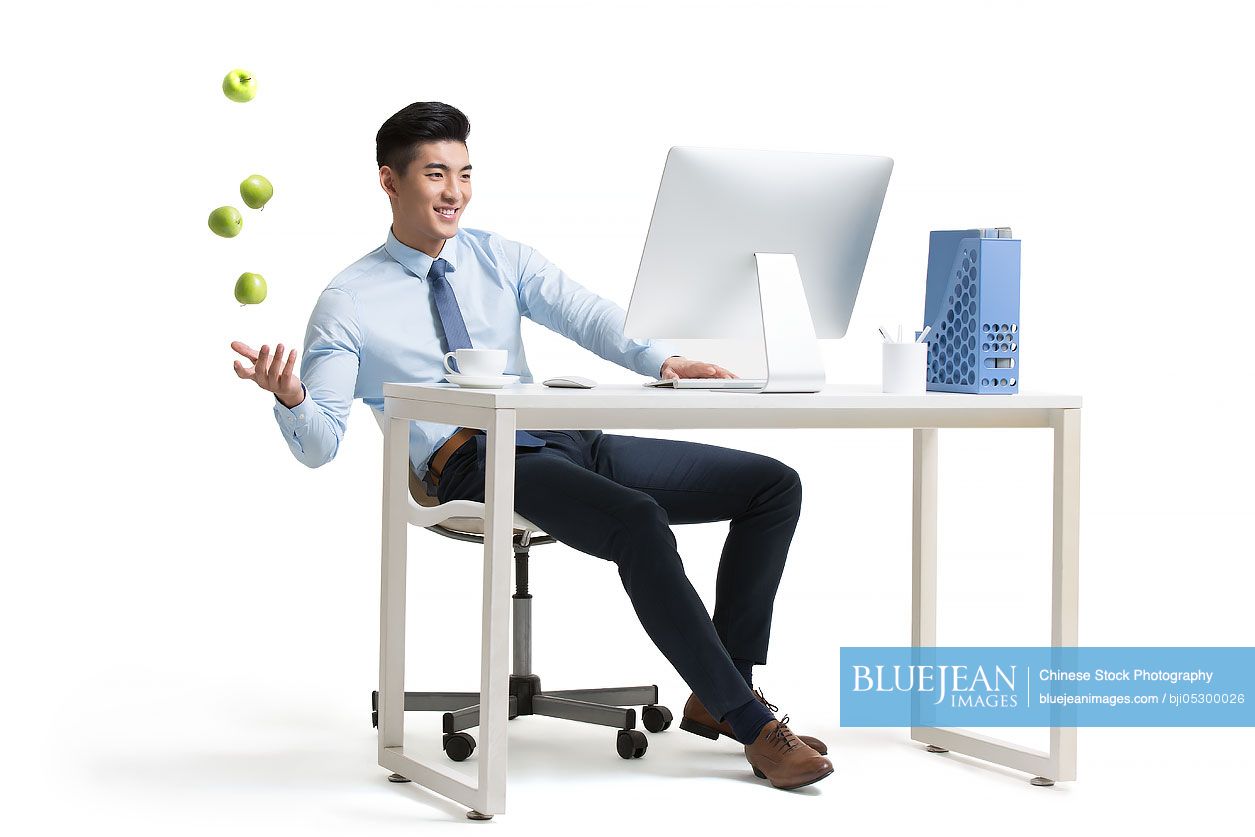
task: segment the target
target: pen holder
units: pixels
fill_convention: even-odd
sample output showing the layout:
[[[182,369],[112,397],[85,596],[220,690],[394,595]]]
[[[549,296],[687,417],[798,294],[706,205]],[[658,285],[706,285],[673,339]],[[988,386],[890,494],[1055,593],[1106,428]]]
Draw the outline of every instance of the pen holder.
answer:
[[[883,342],[882,347],[882,393],[924,393],[926,389],[926,379],[928,344],[911,342]]]

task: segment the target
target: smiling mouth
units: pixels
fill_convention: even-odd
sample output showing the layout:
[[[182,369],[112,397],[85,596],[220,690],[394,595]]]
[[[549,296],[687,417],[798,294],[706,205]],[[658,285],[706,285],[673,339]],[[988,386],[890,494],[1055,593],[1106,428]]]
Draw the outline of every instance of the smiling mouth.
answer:
[[[460,207],[454,208],[435,208],[435,212],[443,218],[450,219],[454,218],[459,211],[460,213]]]

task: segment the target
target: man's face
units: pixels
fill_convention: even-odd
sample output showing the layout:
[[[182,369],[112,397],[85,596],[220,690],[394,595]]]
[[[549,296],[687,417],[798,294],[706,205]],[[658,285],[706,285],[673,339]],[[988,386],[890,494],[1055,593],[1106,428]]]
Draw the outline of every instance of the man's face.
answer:
[[[422,144],[403,177],[397,177],[389,165],[380,168],[380,181],[393,206],[396,235],[403,240],[417,242],[424,251],[431,246],[438,253],[443,241],[455,237],[460,218],[471,198],[471,169],[468,152],[464,143],[451,141]]]

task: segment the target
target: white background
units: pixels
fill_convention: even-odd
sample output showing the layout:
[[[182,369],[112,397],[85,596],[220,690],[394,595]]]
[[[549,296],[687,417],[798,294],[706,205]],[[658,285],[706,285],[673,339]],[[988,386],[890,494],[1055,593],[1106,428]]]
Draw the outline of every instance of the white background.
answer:
[[[234,376],[230,340],[299,346],[313,300],[339,270],[383,242],[391,217],[374,162],[374,135],[386,117],[415,100],[445,100],[469,115],[476,190],[464,222],[532,244],[583,284],[626,306],[667,148],[690,145],[886,154],[897,161],[849,333],[824,347],[830,381],[868,384],[879,380],[879,324],[920,325],[929,230],[1010,224],[1023,243],[1023,389],[1083,395],[1080,639],[1084,645],[1251,645],[1250,446],[1246,393],[1251,357],[1249,27],[1218,4],[997,4],[668,3],[201,4],[69,4],[11,9],[0,39],[6,92],[1,215],[7,356],[4,556],[3,821],[21,833],[333,833],[410,834],[426,824],[466,825],[463,807],[411,785],[391,786],[377,765],[367,700],[377,678],[381,434],[359,401],[337,459],[312,472],[294,461],[271,414],[272,397]],[[522,834],[668,825],[856,831],[906,819],[937,833],[966,832],[974,819],[1030,833],[1102,826],[1166,832],[1235,814],[1247,792],[1251,729],[1081,729],[1078,781],[1041,790],[1021,775],[956,755],[927,755],[900,729],[840,729],[836,691],[839,647],[909,643],[910,432],[701,432],[662,434],[763,451],[800,469],[805,507],[776,605],[770,656],[755,678],[796,729],[827,739],[837,774],[800,792],[782,793],[753,778],[738,745],[668,730],[630,763],[614,754],[612,730],[532,717],[511,723],[509,809],[491,825]],[[941,438],[941,644],[1049,644],[1049,431],[943,431]],[[612,564],[553,545],[533,557],[537,670],[551,689],[655,682],[677,716],[689,691],[640,628]],[[408,689],[475,689],[480,572],[475,548],[413,532]],[[525,333],[533,372],[640,380],[529,322]],[[271,178],[277,194],[234,241],[213,237],[204,221],[254,171]],[[710,606],[725,523],[677,528],[687,571]],[[262,272],[271,290],[264,305],[240,308],[231,292],[242,271]],[[237,65],[260,79],[254,103],[229,103],[218,84]],[[410,715],[409,745],[438,752],[438,714]],[[1017,740],[1044,747],[1044,730],[1019,730]]]

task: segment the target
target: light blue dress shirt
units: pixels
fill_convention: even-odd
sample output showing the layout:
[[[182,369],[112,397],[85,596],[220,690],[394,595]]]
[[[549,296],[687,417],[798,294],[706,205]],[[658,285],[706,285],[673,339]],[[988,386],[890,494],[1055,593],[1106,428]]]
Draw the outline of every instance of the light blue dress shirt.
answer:
[[[386,242],[339,273],[319,295],[307,327],[299,373],[305,388],[305,399],[292,410],[275,399],[274,415],[295,458],[313,469],[333,460],[343,439],[352,400],[360,397],[370,408],[383,412],[383,382],[441,382],[444,378],[442,328],[426,278],[434,258],[397,241],[390,228]],[[453,288],[474,347],[507,349],[507,373],[520,375],[520,382],[533,383],[521,338],[521,316],[526,316],[606,359],[651,378],[659,377],[662,363],[674,354],[657,342],[624,338],[625,310],[578,284],[533,248],[484,230],[460,228],[454,238],[447,239],[438,257],[450,263],[446,277]],[[457,426],[417,420],[410,425],[410,462],[419,479],[426,473],[429,456],[457,430]]]

